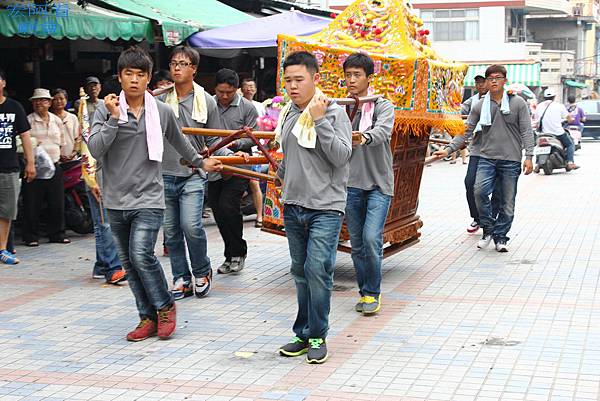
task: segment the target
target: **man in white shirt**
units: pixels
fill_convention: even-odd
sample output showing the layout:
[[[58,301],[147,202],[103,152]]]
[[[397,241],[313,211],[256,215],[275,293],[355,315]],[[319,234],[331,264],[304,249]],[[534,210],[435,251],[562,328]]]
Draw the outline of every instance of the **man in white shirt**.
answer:
[[[544,91],[544,97],[545,101],[541,103],[537,106],[535,118],[538,123],[538,132],[551,134],[557,137],[561,142],[566,151],[567,157],[567,171],[574,170],[580,168],[574,162],[574,145],[569,135],[567,135],[562,125],[563,121],[567,120],[570,124],[574,119],[569,113],[564,105],[555,101],[556,93],[554,89],[549,88]]]

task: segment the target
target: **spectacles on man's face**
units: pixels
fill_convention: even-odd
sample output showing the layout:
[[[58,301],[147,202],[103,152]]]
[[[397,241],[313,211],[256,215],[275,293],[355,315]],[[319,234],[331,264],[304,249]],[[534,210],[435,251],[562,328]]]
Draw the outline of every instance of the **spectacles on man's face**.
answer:
[[[497,82],[502,80],[506,78],[503,76],[489,76],[491,77],[486,77],[486,80],[489,82]]]
[[[180,62],[169,62],[169,67],[174,68],[178,66],[181,68],[183,68],[194,65],[192,63],[183,61],[178,61]]]

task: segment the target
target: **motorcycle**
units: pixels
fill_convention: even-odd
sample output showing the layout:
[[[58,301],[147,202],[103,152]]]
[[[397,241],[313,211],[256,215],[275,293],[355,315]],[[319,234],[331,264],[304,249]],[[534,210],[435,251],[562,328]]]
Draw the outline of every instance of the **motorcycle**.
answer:
[[[555,169],[559,169],[563,168],[569,171],[567,168],[567,163],[566,150],[563,146],[561,141],[555,135],[547,133],[538,134],[537,141],[534,151],[534,155],[536,156],[536,165],[535,172],[538,173],[540,169],[543,170],[545,175],[551,175]]]
[[[576,151],[581,149],[581,146],[582,132],[579,126],[573,125],[569,125],[568,127],[568,131],[572,139],[574,144],[575,150]]]
[[[81,160],[72,160],[61,165],[63,172],[63,182],[65,198],[65,227],[79,234],[87,234],[93,232],[93,224],[86,191],[85,184],[81,179],[81,174],[82,164]]]

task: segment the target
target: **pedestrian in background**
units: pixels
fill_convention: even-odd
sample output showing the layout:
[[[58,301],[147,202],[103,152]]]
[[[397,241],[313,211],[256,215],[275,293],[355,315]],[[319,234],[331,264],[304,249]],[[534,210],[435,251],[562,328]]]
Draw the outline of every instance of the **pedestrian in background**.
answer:
[[[51,92],[52,100],[50,111],[61,119],[63,123],[65,131],[65,145],[61,147],[61,154],[60,161],[64,162],[72,160],[79,154],[81,153],[81,140],[82,142],[80,125],[76,115],[68,112],[65,108],[68,101],[68,95],[65,89],[57,88]]]
[[[55,168],[53,176],[48,179],[37,178],[30,182],[25,181],[22,186],[23,196],[23,240],[26,246],[35,247],[39,246],[39,225],[43,202],[46,202],[45,216],[47,225],[46,230],[51,243],[67,244],[71,242],[65,235],[64,228],[64,199],[63,172],[58,164],[61,154],[61,150],[66,144],[65,138],[66,132],[63,121],[55,115],[49,112],[52,98],[48,89],[37,88],[29,99],[32,103],[34,112],[27,116],[31,129],[31,135],[50,157]]]
[[[23,179],[30,184],[35,178],[36,173],[32,146],[30,136],[30,126],[25,112],[21,104],[14,100],[3,96],[7,81],[4,71],[0,69],[0,261],[5,264],[13,265],[20,263],[19,259],[15,256],[13,247],[8,244],[11,231],[11,223],[17,216],[19,191],[20,187],[19,178],[19,164],[17,155],[16,136],[20,136],[26,163]]]

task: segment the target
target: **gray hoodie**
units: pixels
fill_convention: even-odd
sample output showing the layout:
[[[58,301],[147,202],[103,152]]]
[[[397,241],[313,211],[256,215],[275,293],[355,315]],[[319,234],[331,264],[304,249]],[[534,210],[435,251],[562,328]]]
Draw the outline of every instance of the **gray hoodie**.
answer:
[[[482,105],[485,101],[481,100],[472,105],[467,121],[467,130],[464,136],[455,136],[448,147],[451,153],[464,147],[466,141],[472,138],[471,147],[471,155],[490,159],[516,161],[520,162],[523,156],[522,152],[525,148],[525,154],[528,159],[532,158],[535,144],[528,104],[521,97],[514,95],[509,95],[509,105],[510,113],[505,115],[501,113],[500,106],[494,101],[490,101],[490,110],[492,118],[491,126],[483,126],[482,131],[474,133],[475,128],[480,119]]]
[[[350,161],[350,175],[348,186],[364,190],[378,189],[386,195],[393,196],[394,190],[394,174],[392,160],[392,152],[390,144],[395,117],[394,106],[390,101],[380,98],[375,103],[372,126],[362,133],[367,139],[366,143],[355,148]],[[361,116],[361,110],[359,110],[353,120],[352,128],[358,132]]]
[[[352,152],[352,133],[351,124],[345,110],[333,102],[328,108],[324,117],[315,121],[315,129],[317,133],[316,147],[312,149],[302,147],[298,145],[297,139],[291,132],[302,112],[296,105],[292,105],[283,123],[281,144],[284,158],[277,173],[279,178],[283,180],[283,200],[285,204],[295,205],[316,210],[330,210],[344,213],[345,209],[347,193],[347,185],[349,174],[349,162]]]
[[[109,209],[124,210],[133,210],[143,208],[153,208],[164,209],[165,207],[161,162],[149,160],[146,136],[145,117],[145,110],[141,115],[138,121],[132,113],[128,113],[128,123],[120,124],[108,111],[105,105],[101,103],[96,110],[91,134],[88,143],[89,150],[94,158],[102,161],[102,187],[104,206]],[[188,141],[181,133],[181,128],[170,106],[158,101],[157,105],[163,134],[180,155],[197,167],[202,167],[202,159]]]
[[[192,119],[194,93],[193,91],[179,101],[179,116],[178,120],[183,127],[220,129],[221,125],[216,104],[212,96],[205,91],[205,95],[207,110],[207,120],[204,125]],[[182,157],[166,139],[164,141],[164,150],[162,167],[163,175],[168,175],[182,177],[188,177],[192,175],[192,168],[181,165],[180,161]],[[204,149],[205,143],[205,137],[197,135],[184,135],[198,152]],[[165,94],[158,97],[159,100],[164,101],[167,95]],[[199,174],[204,177],[207,176],[203,170],[198,170]]]

